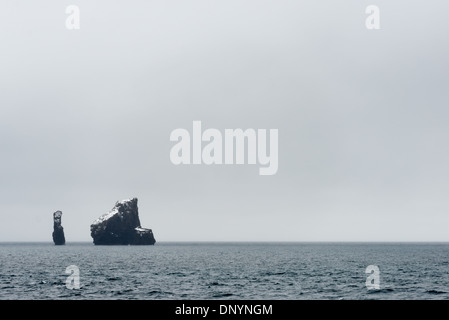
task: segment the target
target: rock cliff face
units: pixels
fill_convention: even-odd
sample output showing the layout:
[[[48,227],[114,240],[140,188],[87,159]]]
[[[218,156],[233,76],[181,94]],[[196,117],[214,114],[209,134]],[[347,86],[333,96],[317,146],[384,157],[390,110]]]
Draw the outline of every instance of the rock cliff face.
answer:
[[[61,211],[57,211],[53,213],[54,226],[54,230],[52,234],[53,240],[55,245],[64,245],[65,243],[65,238],[63,228],[61,224],[62,213]]]
[[[154,245],[156,242],[151,229],[142,228],[140,224],[139,214],[138,216],[137,198],[127,199],[129,200],[118,201],[109,213],[103,215],[93,222],[90,228],[93,241],[95,245]]]

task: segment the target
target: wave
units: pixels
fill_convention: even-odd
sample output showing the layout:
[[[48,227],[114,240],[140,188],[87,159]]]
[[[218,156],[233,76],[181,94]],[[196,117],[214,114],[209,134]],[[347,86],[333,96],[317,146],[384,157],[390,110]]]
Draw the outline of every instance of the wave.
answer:
[[[368,290],[368,294],[372,294],[385,293],[394,292],[394,289],[390,288],[384,288],[382,289],[372,289]]]
[[[227,297],[232,296],[235,294],[229,293],[216,293],[218,294],[214,294],[213,296],[214,298]]]
[[[431,289],[433,290],[427,290],[426,293],[431,294],[439,295],[440,294],[445,294],[448,292],[436,290]]]

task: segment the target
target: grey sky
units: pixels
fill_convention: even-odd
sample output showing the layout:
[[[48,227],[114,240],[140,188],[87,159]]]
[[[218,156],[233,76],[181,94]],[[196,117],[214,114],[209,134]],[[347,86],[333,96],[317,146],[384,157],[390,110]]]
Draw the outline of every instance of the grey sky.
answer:
[[[120,1],[3,1],[0,5],[0,241],[51,241],[53,211],[61,210],[66,241],[91,241],[89,225],[100,215],[109,211],[117,200],[137,196],[142,226],[152,228],[157,241],[449,241],[449,124],[449,26],[447,1],[273,1],[237,0]],[[169,160],[170,132],[178,127],[192,131],[192,120],[201,120],[204,128],[279,129],[279,170],[275,176],[259,176],[258,165],[175,166]],[[81,30],[67,31],[65,7],[76,3],[81,11]],[[372,3],[380,7],[381,30],[365,29],[365,8]]]

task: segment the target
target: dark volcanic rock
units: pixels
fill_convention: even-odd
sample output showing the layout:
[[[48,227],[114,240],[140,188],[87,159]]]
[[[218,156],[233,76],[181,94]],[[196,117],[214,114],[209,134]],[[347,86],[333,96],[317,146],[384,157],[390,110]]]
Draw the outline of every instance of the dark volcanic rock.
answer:
[[[156,242],[151,229],[141,228],[138,214],[137,198],[127,199],[129,200],[118,201],[110,212],[103,215],[93,222],[91,226],[91,235],[95,245],[152,245]]]
[[[57,211],[53,213],[54,226],[54,230],[52,234],[53,240],[55,245],[64,245],[65,243],[65,238],[63,228],[61,224],[62,211]]]

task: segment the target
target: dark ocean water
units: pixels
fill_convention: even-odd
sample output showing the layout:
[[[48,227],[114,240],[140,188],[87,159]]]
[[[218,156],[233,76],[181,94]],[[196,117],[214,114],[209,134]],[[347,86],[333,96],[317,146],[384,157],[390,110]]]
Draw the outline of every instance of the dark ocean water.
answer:
[[[276,300],[327,299],[398,299],[402,300],[427,299],[449,299],[449,243],[436,244],[316,243],[158,243],[154,246],[95,246],[90,243],[71,243],[64,246],[55,246],[51,243],[0,243],[0,299],[147,299],[271,299]],[[378,265],[380,272],[380,288],[376,290],[367,290],[365,268],[370,265]],[[64,272],[70,264],[79,267],[79,289],[68,289],[65,281],[70,275]]]

